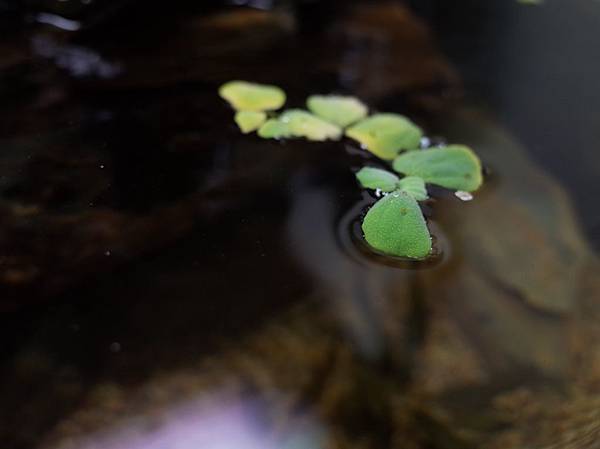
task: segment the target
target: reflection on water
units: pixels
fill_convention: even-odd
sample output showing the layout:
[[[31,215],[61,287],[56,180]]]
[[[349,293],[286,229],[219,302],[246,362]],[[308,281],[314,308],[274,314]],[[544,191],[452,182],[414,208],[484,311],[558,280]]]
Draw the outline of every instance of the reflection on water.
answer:
[[[75,31],[79,30],[81,26],[79,22],[72,20],[67,19],[63,17],[54,14],[46,13],[39,13],[36,17],[36,21],[40,23],[52,25],[61,29],[68,31]]]
[[[0,196],[0,335],[4,344],[0,364],[0,439],[3,449],[180,448],[452,448],[593,447],[600,432],[600,331],[598,260],[580,231],[570,200],[558,183],[530,160],[529,151],[489,113],[459,95],[466,89],[449,61],[437,49],[428,26],[398,2],[346,6],[333,16],[325,3],[290,8],[282,1],[265,10],[213,3],[210,7],[187,6],[155,16],[125,6],[81,17],[82,29],[69,32],[39,26],[16,32],[0,48]],[[374,109],[409,114],[438,141],[463,142],[475,148],[491,174],[483,189],[469,202],[439,189],[426,212],[441,256],[425,264],[386,263],[362,253],[351,223],[374,198],[361,195],[352,170],[365,164],[368,153],[341,142],[265,141],[238,134],[230,110],[215,94],[219,85],[236,77],[281,85],[289,93],[290,105],[300,107],[309,92],[347,92],[365,99]]]
[[[179,449],[227,449],[231,448],[248,449],[318,449],[323,447],[322,442],[321,430],[308,419],[300,420],[296,427],[284,427],[275,432],[263,422],[265,414],[264,406],[250,400],[243,402],[230,401],[226,395],[213,394],[210,399],[187,400],[151,417],[143,418],[134,416],[121,423],[117,428],[87,436],[82,439],[61,444],[56,448],[63,449],[73,448],[86,449],[162,449],[166,448]]]
[[[89,77],[112,78],[119,74],[121,70],[118,64],[111,63],[103,60],[101,56],[93,51],[84,47],[70,46],[61,45],[50,38],[41,36],[33,38],[31,43],[33,51],[40,56],[53,60],[57,66],[67,71],[74,77]]]

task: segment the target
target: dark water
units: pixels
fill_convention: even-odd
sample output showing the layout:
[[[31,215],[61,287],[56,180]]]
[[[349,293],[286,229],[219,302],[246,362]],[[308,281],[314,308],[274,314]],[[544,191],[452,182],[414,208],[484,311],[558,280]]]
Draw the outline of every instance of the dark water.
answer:
[[[402,2],[355,4],[348,2],[252,2],[252,7],[215,3],[166,5],[156,2],[70,3],[1,3],[0,15],[6,36],[0,43],[0,258],[0,448],[173,448],[453,448],[596,447],[600,438],[600,282],[597,257],[599,217],[594,207],[600,163],[596,149],[600,103],[598,45],[600,3],[582,0],[565,3],[550,0],[538,7],[511,2],[413,2],[412,9]],[[440,190],[425,210],[441,256],[425,264],[398,264],[365,254],[355,231],[357,216],[374,200],[360,191],[352,173],[370,159],[350,142],[265,141],[238,133],[228,106],[215,94],[220,84],[233,78],[278,84],[288,92],[288,105],[301,107],[308,94],[335,92],[357,95],[374,109],[408,114],[434,137],[469,144],[480,154],[488,173],[485,187],[467,204]]]

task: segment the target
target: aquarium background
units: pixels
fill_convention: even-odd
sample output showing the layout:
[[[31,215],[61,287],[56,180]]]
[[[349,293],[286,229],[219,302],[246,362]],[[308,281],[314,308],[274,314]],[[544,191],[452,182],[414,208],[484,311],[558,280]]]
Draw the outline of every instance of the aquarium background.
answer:
[[[600,440],[600,266],[599,157],[600,121],[600,3],[594,0],[546,0],[535,5],[516,1],[173,1],[18,1],[0,0],[0,337],[0,447],[8,449],[235,448],[594,448]],[[373,110],[410,115],[435,142],[466,143],[476,150],[484,164],[485,186],[467,203],[441,188],[425,211],[440,256],[430,263],[399,264],[367,254],[355,225],[375,199],[359,187],[353,173],[374,159],[347,139],[339,142],[267,141],[241,134],[233,122],[233,110],[216,94],[220,85],[234,78],[274,84],[286,89],[289,106],[302,107],[308,94],[337,93],[360,97]]]

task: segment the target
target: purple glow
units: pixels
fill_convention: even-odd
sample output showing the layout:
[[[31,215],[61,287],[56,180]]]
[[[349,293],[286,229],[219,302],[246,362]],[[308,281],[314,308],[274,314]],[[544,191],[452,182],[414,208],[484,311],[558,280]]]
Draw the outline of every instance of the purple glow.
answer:
[[[256,404],[244,402],[199,400],[177,406],[159,415],[148,418],[134,418],[115,429],[88,436],[75,444],[78,449],[278,449],[286,448],[295,449],[317,449],[321,447],[319,429],[313,425],[304,425],[283,435],[271,431],[258,423],[257,417],[261,416],[263,411]]]

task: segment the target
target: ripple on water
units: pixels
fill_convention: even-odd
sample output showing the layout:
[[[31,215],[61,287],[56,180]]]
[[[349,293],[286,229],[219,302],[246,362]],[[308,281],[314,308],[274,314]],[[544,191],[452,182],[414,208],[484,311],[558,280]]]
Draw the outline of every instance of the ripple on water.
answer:
[[[377,264],[402,269],[418,270],[432,268],[438,266],[450,257],[450,246],[447,238],[440,226],[434,220],[426,220],[432,236],[432,253],[426,259],[418,260],[405,257],[390,256],[373,249],[365,240],[361,227],[362,218],[372,203],[372,197],[365,193],[362,200],[341,217],[337,225],[337,240],[343,252],[354,261],[360,264]]]

